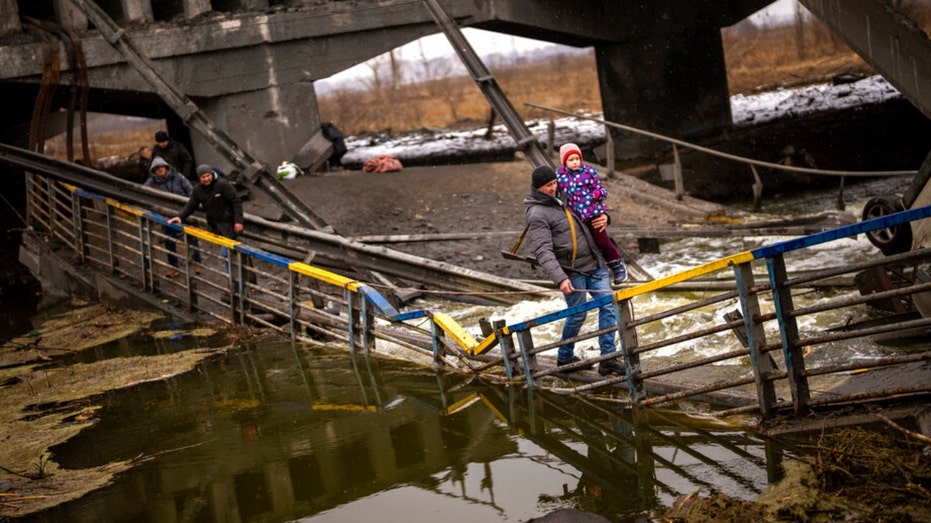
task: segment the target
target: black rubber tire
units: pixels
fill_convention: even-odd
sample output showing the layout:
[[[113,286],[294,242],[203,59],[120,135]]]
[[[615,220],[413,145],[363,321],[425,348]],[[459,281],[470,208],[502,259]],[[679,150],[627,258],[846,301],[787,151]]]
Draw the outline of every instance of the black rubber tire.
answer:
[[[882,251],[884,255],[892,255],[910,251],[912,244],[912,232],[909,224],[900,224],[866,233],[868,239],[871,243]],[[863,208],[862,221],[906,210],[898,198],[887,196],[878,196],[870,199]]]

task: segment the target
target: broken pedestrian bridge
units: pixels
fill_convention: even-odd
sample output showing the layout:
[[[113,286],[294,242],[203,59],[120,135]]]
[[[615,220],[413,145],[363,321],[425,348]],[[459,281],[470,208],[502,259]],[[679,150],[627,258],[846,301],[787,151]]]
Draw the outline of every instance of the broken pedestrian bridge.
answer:
[[[266,327],[299,342],[344,344],[351,352],[408,359],[434,366],[439,371],[472,374],[491,383],[530,390],[543,388],[564,394],[610,394],[637,406],[666,406],[684,401],[704,401],[714,416],[749,414],[765,419],[851,405],[925,400],[931,389],[926,362],[931,358],[931,319],[914,313],[887,317],[864,313],[868,305],[888,300],[903,304],[931,291],[931,279],[927,275],[931,250],[921,248],[856,264],[842,263],[803,273],[793,267],[813,249],[863,233],[891,228],[931,217],[931,206],[921,206],[742,252],[651,281],[640,281],[571,309],[555,309],[532,319],[507,319],[462,326],[446,311],[414,308],[391,296],[403,286],[462,295],[473,293],[500,305],[544,295],[550,290],[354,242],[329,233],[247,217],[246,231],[258,231],[238,241],[212,235],[194,223],[181,228],[185,257],[181,276],[168,278],[162,228],[182,200],[172,195],[151,191],[91,169],[0,144],[0,160],[26,169],[29,231],[25,233],[20,257],[43,283],[121,303],[144,301],[185,319],[211,318],[228,323]],[[618,352],[557,369],[552,355],[560,340],[550,338],[568,315],[583,310],[593,310],[606,301],[612,303],[619,320]],[[642,305],[678,285],[713,278],[729,285],[688,295],[687,304],[639,315]],[[912,350],[877,350],[868,357],[851,357],[850,346],[906,333],[918,342]],[[906,280],[900,287],[865,295],[856,293],[850,279],[866,273]],[[621,375],[603,376],[580,367],[617,357],[626,371]],[[575,341],[591,340],[604,332],[588,325]],[[193,266],[193,238],[198,238],[203,267]]]

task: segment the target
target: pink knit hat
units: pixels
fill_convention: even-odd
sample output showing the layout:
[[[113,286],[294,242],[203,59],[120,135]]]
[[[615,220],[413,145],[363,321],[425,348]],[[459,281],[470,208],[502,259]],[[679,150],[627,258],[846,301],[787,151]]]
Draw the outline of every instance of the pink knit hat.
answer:
[[[572,154],[578,154],[581,160],[582,154],[580,148],[576,144],[570,143],[566,143],[560,147],[559,153],[560,155],[561,165],[565,167],[567,158]]]

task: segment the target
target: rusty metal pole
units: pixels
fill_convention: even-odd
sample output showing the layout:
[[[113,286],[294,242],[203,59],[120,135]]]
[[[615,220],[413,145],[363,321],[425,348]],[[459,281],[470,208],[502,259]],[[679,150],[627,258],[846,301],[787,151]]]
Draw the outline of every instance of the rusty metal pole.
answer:
[[[646,399],[646,393],[643,380],[640,376],[642,372],[639,355],[633,351],[639,346],[638,338],[635,327],[627,327],[632,323],[634,318],[632,304],[629,298],[616,303],[616,308],[618,320],[618,329],[628,386],[628,390],[631,401],[637,403]]]

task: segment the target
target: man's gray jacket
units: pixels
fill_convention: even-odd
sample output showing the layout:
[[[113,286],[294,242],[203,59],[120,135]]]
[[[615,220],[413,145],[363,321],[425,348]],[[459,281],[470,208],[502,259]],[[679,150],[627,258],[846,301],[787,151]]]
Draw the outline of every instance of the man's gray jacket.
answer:
[[[529,236],[536,259],[553,282],[558,285],[573,272],[567,268],[584,273],[590,273],[605,264],[604,258],[591,236],[587,226],[583,223],[570,210],[569,214],[572,218],[571,224],[575,232],[575,259],[573,263],[573,236],[564,201],[560,192],[555,199],[535,189],[524,201]]]

